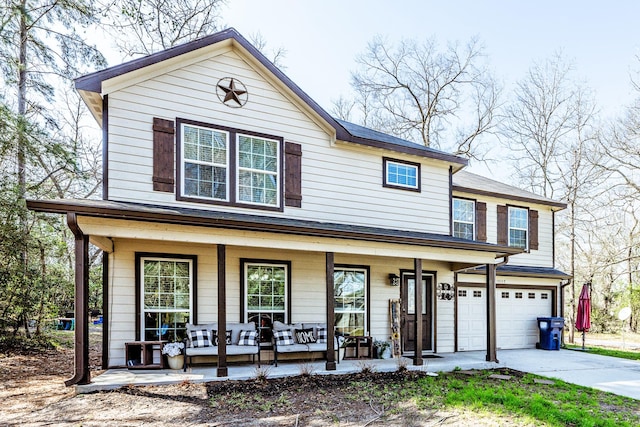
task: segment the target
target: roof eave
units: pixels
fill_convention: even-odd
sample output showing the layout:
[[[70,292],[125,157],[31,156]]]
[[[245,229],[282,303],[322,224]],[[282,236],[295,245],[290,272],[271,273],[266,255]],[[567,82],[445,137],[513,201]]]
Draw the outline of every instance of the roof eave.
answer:
[[[551,206],[556,211],[562,210],[567,208],[567,204],[562,202],[547,200],[543,200],[534,198],[530,198],[509,194],[494,192],[467,187],[453,184],[451,190],[467,193],[485,196],[501,198],[507,198],[511,200],[522,201],[522,202],[539,204]]]
[[[383,141],[364,138],[353,135],[344,130],[348,134],[348,138],[337,138],[343,141],[375,148],[388,150],[401,153],[448,162],[459,166],[458,170],[468,165],[468,159],[450,154],[426,150],[416,146],[415,148],[402,145],[388,143]],[[341,125],[337,124],[343,129]]]
[[[411,235],[411,233],[394,234],[395,230],[353,226],[345,230],[339,230],[331,224],[300,220],[293,220],[283,224],[279,224],[268,220],[273,218],[236,214],[220,213],[219,217],[214,218],[195,215],[188,215],[177,212],[178,208],[156,208],[127,204],[123,206],[91,206],[85,203],[66,200],[27,200],[27,206],[30,210],[47,213],[62,214],[74,213],[80,215],[113,219],[123,219],[137,221],[168,223],[180,225],[214,227],[241,230],[290,234],[317,237],[336,238],[397,244],[405,244],[450,249],[479,251],[494,253],[496,258],[517,254],[521,250],[482,242],[465,242],[443,239],[424,233],[420,236]]]

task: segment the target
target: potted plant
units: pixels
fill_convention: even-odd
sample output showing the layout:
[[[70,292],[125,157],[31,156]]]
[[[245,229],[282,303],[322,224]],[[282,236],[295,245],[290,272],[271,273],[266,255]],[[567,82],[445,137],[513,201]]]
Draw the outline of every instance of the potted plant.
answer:
[[[184,364],[184,358],[182,354],[182,350],[184,349],[184,344],[181,342],[170,342],[172,343],[165,344],[162,349],[162,353],[167,356],[167,360],[170,368],[173,369],[181,369]]]

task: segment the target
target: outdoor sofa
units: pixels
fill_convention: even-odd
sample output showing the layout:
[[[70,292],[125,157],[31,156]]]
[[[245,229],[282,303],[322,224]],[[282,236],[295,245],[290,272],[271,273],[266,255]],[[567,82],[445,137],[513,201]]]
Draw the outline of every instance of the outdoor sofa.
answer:
[[[222,339],[226,340],[226,356],[249,355],[253,356],[253,363],[255,363],[255,356],[258,355],[258,366],[260,366],[260,355],[259,334],[253,321],[248,323],[227,323],[226,328],[226,333],[219,334],[217,323],[201,324],[186,324],[186,336],[184,340],[185,351],[184,364],[184,371],[186,371],[188,364],[192,362],[192,357],[203,356],[218,356],[218,340]]]
[[[326,356],[327,344],[326,323],[307,323],[285,324],[279,321],[275,321],[272,328],[273,336],[274,360],[274,364],[277,368],[278,358],[278,354],[297,354],[308,355],[315,352],[323,352]],[[334,349],[337,351],[340,345],[340,337],[336,336],[334,342]],[[339,362],[339,357],[335,357]]]

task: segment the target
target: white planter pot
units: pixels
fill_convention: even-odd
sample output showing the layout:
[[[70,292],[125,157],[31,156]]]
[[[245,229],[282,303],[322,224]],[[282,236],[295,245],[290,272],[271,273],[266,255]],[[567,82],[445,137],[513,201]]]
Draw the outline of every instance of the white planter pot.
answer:
[[[182,369],[184,365],[184,359],[183,355],[180,355],[176,356],[167,356],[167,358],[168,364],[170,369],[174,369],[179,370],[177,369]]]

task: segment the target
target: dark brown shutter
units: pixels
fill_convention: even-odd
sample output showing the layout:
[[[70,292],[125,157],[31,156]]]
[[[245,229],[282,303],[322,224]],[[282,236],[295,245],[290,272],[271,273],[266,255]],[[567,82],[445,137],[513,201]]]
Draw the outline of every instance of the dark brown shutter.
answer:
[[[497,205],[497,244],[506,246],[508,243],[508,220],[507,216],[508,214],[508,210],[507,206],[501,205]]]
[[[300,144],[285,142],[285,205],[293,207],[301,207],[302,196],[301,191],[301,178],[302,180],[301,161],[302,153]]]
[[[175,130],[174,121],[157,118],[153,118],[153,187],[154,191],[170,192],[174,191],[175,176],[174,171],[174,140]]]
[[[487,238],[486,229],[486,202],[476,202],[476,240],[486,242]]]
[[[534,210],[529,210],[529,250],[538,250],[539,246],[538,229],[538,215],[539,217],[538,211]]]

